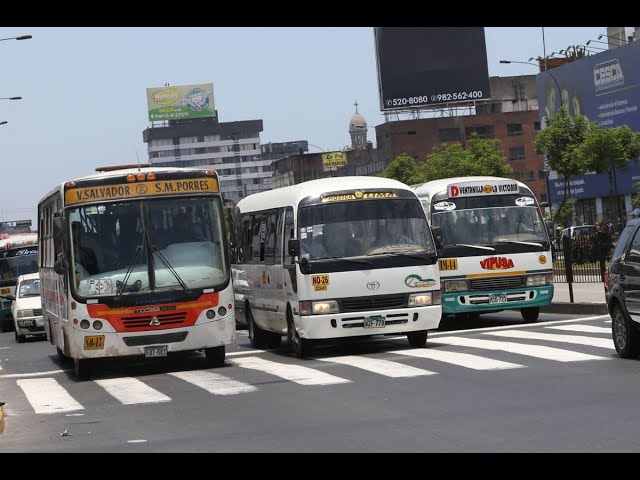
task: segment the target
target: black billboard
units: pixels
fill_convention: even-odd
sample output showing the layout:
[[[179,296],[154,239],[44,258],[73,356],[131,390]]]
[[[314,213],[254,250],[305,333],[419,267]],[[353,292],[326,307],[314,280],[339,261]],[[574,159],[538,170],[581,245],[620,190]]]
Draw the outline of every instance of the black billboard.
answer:
[[[374,31],[375,41],[379,91],[382,110],[408,109],[414,107],[425,107],[448,103],[467,102],[490,97],[484,27],[376,27]]]

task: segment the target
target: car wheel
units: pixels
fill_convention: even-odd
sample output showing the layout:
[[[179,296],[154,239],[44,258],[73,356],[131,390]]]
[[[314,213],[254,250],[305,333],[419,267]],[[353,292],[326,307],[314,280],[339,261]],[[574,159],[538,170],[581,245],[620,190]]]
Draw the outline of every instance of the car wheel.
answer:
[[[427,341],[428,331],[420,331],[418,332],[411,332],[407,333],[408,342],[412,347],[416,348],[420,348],[425,346]]]
[[[615,348],[618,354],[621,358],[636,358],[640,353],[640,334],[630,320],[626,316],[619,305],[614,307],[612,315],[612,334]]]
[[[15,339],[17,343],[24,343],[26,339],[27,338],[23,335],[19,335],[16,330],[14,333]]]
[[[539,316],[540,311],[539,307],[529,307],[527,308],[522,308],[521,310],[521,314],[524,321],[528,323],[532,323],[537,321]]]
[[[210,366],[215,367],[223,367],[225,364],[225,346],[223,345],[221,346],[213,347],[209,348],[205,348],[205,354],[208,362]]]
[[[255,348],[263,348],[266,343],[265,332],[259,327],[255,323],[250,306],[247,305],[245,312],[246,312],[247,326],[250,342],[251,346]]]
[[[290,310],[287,311],[287,337],[289,346],[297,358],[303,358],[309,356],[311,349],[311,340],[305,339],[300,337],[295,328],[293,317]]]

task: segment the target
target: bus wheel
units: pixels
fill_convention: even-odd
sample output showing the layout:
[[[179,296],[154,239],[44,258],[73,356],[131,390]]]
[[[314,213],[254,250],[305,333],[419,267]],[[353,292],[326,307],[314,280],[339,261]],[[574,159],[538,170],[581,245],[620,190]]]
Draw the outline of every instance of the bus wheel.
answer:
[[[530,307],[528,308],[522,308],[521,311],[522,318],[523,318],[525,322],[529,323],[536,322],[539,316],[540,311],[539,307]]]
[[[26,339],[27,338],[23,335],[19,335],[16,328],[16,330],[14,333],[16,342],[19,343],[24,343]]]
[[[217,347],[205,348],[205,354],[208,362],[210,366],[215,367],[223,367],[225,364],[225,346],[223,345]]]
[[[287,314],[287,337],[288,343],[291,349],[295,355],[299,358],[303,358],[309,356],[311,348],[311,341],[300,337],[295,328],[293,317],[289,310]]]
[[[265,332],[256,325],[249,305],[248,304],[245,311],[246,313],[247,325],[251,346],[255,348],[262,348],[266,345]]]
[[[427,331],[421,331],[417,332],[411,332],[407,333],[407,336],[410,346],[417,348],[424,347],[426,344],[428,333]]]
[[[74,358],[74,371],[75,375],[78,380],[88,380],[90,376],[91,372],[91,359],[80,359]]]

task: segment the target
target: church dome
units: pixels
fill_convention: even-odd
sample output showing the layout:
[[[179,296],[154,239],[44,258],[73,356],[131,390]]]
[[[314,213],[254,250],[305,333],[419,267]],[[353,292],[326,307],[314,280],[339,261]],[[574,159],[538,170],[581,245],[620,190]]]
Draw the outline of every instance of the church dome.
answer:
[[[349,133],[353,133],[361,131],[367,128],[367,124],[364,118],[361,114],[356,111],[351,118],[349,125]]]

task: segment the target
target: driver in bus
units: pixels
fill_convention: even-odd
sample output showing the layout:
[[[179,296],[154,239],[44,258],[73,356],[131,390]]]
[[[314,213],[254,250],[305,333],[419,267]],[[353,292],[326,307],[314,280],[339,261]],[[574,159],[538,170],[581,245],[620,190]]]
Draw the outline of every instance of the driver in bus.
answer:
[[[76,273],[79,274],[81,279],[98,273],[97,261],[95,253],[93,250],[85,246],[83,242],[83,232],[80,222],[72,222],[73,245],[74,251],[74,258],[76,269]]]

